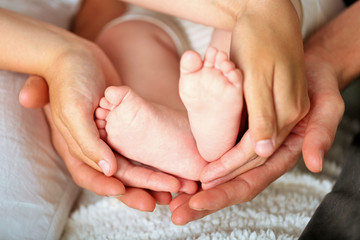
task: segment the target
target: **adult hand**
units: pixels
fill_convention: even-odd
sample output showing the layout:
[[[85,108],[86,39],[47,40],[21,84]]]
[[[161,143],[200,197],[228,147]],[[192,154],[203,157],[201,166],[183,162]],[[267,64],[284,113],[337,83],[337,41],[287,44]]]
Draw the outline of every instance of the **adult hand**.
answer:
[[[49,106],[47,106],[43,109],[46,113],[51,130],[54,147],[65,162],[68,169],[74,180],[79,186],[87,189],[99,195],[116,197],[130,207],[145,211],[152,211],[155,207],[155,203],[162,204],[168,204],[172,198],[170,192],[184,191],[193,193],[198,189],[194,182],[187,181],[182,181],[172,176],[143,167],[133,165],[121,156],[117,156],[118,163],[120,170],[115,173],[114,177],[109,177],[87,165],[87,164],[71,155],[65,142],[62,136],[52,122]],[[124,185],[132,186],[125,189]]]
[[[249,135],[255,154],[264,157],[269,157],[282,143],[293,128],[308,112],[310,103],[308,98],[303,56],[303,48],[301,32],[301,22],[293,4],[287,0],[278,1],[248,1],[245,9],[238,19],[232,34],[231,58],[243,72],[244,78],[244,96],[247,107],[249,126]]]
[[[305,116],[309,109],[309,99],[307,93],[304,68],[301,29],[301,22],[296,10],[296,6],[300,9],[299,1],[295,0],[264,1],[260,0],[242,1],[225,0],[221,1],[174,1],[155,0],[150,2],[138,0],[126,0],[124,1],[170,14],[232,32],[231,58],[244,73],[244,84],[245,100],[248,108],[249,118],[249,125],[252,147],[258,156],[268,157],[278,148],[295,125]]]
[[[102,52],[102,51],[92,44],[87,42],[77,50],[73,50],[65,53],[56,61],[57,67],[49,70],[49,73],[45,77],[48,81],[50,102],[53,120],[57,129],[58,129],[69,147],[69,151],[77,158],[82,160],[92,167],[102,171],[105,175],[110,176],[116,172],[117,168],[116,159],[112,151],[105,142],[101,140],[95,123],[93,118],[94,112],[107,85],[118,85],[120,80],[110,62]]]
[[[309,94],[311,101],[311,112],[308,114],[309,122],[303,144],[303,156],[308,169],[314,172],[321,171],[324,154],[328,151],[332,144],[338,124],[344,112],[344,104],[338,89],[342,89],[359,76],[360,72],[360,68],[359,64],[360,60],[358,52],[360,51],[359,36],[357,29],[360,27],[360,18],[357,16],[360,9],[360,2],[358,1],[337,17],[318,31],[305,42],[305,60],[309,89]],[[250,138],[245,136],[242,140],[245,143],[236,147],[227,154],[224,158],[207,169],[203,176],[202,180],[208,182],[212,180],[226,175],[241,166],[241,162],[245,162],[253,156],[254,161],[250,161],[248,169],[265,160],[258,158],[245,147]],[[237,164],[234,159],[241,154],[247,157],[241,157]],[[243,170],[247,170],[245,166]]]
[[[107,176],[115,173],[117,168],[114,154],[104,141],[100,139],[93,117],[94,111],[104,91],[107,86],[119,84],[120,80],[115,70],[105,55],[96,45],[60,28],[4,9],[0,9],[0,21],[4,27],[0,28],[1,41],[0,48],[0,65],[2,69],[41,76],[46,79],[49,87],[49,94],[52,113],[55,124],[65,139],[71,153],[88,164],[103,171]]]
[[[117,162],[119,169],[113,176],[122,181],[119,184],[134,187],[148,189],[155,191],[174,192],[180,192],[193,193],[197,191],[197,183],[185,179],[177,178],[146,166],[138,164],[133,164],[133,161],[129,161],[116,153]],[[66,163],[71,162],[77,163],[79,160],[71,156],[64,140],[54,125],[50,111],[50,107],[45,105],[48,103],[48,94],[46,81],[42,78],[38,76],[30,76],[26,81],[23,88],[20,92],[19,97],[20,102],[24,107],[31,108],[40,108],[44,107],[52,133],[52,137],[54,145],[58,153],[62,156]],[[70,172],[75,180],[83,187],[89,189],[98,184],[96,181],[83,184],[81,182],[77,181],[84,171],[79,171],[79,168],[72,168]]]
[[[244,140],[227,153],[210,170],[209,176],[213,174],[219,178],[214,181],[206,183],[207,188],[212,187],[211,189],[205,190],[193,195],[181,194],[170,203],[170,208],[173,212],[172,219],[175,224],[185,224],[190,221],[196,220],[230,205],[236,204],[248,201],[252,199],[272,182],[285,173],[295,165],[301,153],[302,147],[305,162],[310,170],[317,171],[321,170],[321,165],[323,158],[323,154],[329,149],[332,144],[338,124],[344,112],[344,104],[341,97],[336,73],[333,68],[322,59],[311,53],[306,55],[306,70],[309,87],[309,94],[311,103],[311,107],[307,116],[299,122],[276,152],[264,163],[257,168],[251,169],[256,162],[263,162],[257,157],[247,163],[249,171],[239,175],[247,167],[239,167],[238,163],[244,159],[248,159],[251,151],[247,150],[246,145],[251,146],[251,141],[248,136],[244,136]]]
[[[231,58],[243,71],[244,81],[244,94],[247,107],[249,126],[238,145],[225,154],[221,159],[210,164],[204,169],[201,179],[204,188],[209,188],[215,184],[209,185],[207,183],[225,175],[230,179],[245,171],[263,164],[266,160],[283,142],[294,127],[308,112],[310,105],[304,67],[302,38],[300,30],[300,21],[294,6],[290,1],[283,0],[275,2],[267,1],[263,3],[256,1],[248,2],[244,11],[239,17],[232,33]],[[272,13],[280,10],[285,11],[281,16],[275,17]],[[236,173],[228,174],[236,170]]]

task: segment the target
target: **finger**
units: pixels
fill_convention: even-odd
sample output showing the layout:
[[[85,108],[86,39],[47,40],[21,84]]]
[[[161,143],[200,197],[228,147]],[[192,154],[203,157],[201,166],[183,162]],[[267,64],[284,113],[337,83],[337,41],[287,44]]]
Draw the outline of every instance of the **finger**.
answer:
[[[274,91],[273,89],[277,126],[277,132],[275,136],[275,151],[279,145],[280,146],[297,123],[302,119],[303,119],[310,109],[310,103],[303,67],[300,63],[296,68],[286,63],[278,64],[274,77]]]
[[[90,191],[102,196],[117,196],[125,194],[125,187],[120,181],[115,178],[106,176],[102,173],[92,168],[81,161],[74,158],[69,154],[68,156],[64,158],[68,169],[73,178],[77,185]]]
[[[45,105],[49,103],[49,93],[48,86],[46,82],[42,77],[36,75],[32,75],[27,78],[27,79],[24,85],[19,94],[19,101],[21,105],[27,108],[41,108],[45,106]]]
[[[48,105],[44,107],[44,111],[47,117],[48,122],[52,131],[51,133],[52,137],[52,140],[55,146],[59,146],[57,148],[58,153],[61,155],[64,153],[63,159],[69,155],[73,157],[75,159],[80,159],[89,166],[99,171],[102,171],[100,167],[94,162],[90,159],[83,155],[80,149],[77,144],[73,139],[66,128],[61,125],[58,127],[56,127],[52,117],[51,111],[49,105]],[[59,134],[62,129],[63,135]],[[68,148],[69,144],[73,148]]]
[[[115,158],[114,154],[107,144],[100,138],[100,134],[93,119],[94,110],[86,109],[86,104],[80,104],[83,108],[79,109],[71,106],[65,110],[66,114],[62,113],[57,115],[62,116],[62,119],[54,120],[57,127],[64,137],[66,142],[71,148],[71,153],[93,167],[98,166],[105,175],[110,176],[116,172],[117,168],[116,158]]]
[[[155,191],[172,192],[174,193],[179,192],[185,192],[191,194],[197,192],[198,186],[196,182],[189,180],[175,177],[144,165],[137,165],[131,163],[123,157],[119,155],[117,155],[119,170],[113,175],[120,180],[127,186],[147,189]]]
[[[256,157],[251,160],[252,161],[247,162],[243,165],[239,167],[232,172],[227,174],[227,175],[220,177],[209,182],[202,182],[201,187],[202,185],[202,189],[206,190],[229,181],[240,175],[252,169],[262,165],[263,164],[267,161],[267,158],[257,157]]]
[[[171,193],[167,192],[162,192],[150,191],[151,196],[154,198],[156,203],[162,205],[167,205],[171,202],[172,198]]]
[[[170,203],[170,209],[172,213],[171,219],[174,224],[179,225],[184,225],[191,221],[192,221],[203,218],[203,217],[212,213],[214,211],[198,211],[190,208],[189,206],[189,202],[188,202],[192,195],[182,194],[178,196]]]
[[[273,97],[273,69],[264,72],[270,73],[267,75],[261,75],[261,71],[256,70],[244,72],[244,93],[249,119],[249,128],[256,154],[260,156],[267,157],[273,153],[275,149],[275,137],[277,132],[276,115]]]
[[[181,187],[178,192],[183,192],[189,194],[193,194],[197,192],[198,190],[198,183],[194,181],[189,180],[181,178],[178,178],[181,184]]]
[[[181,184],[179,180],[173,176],[148,168],[141,166],[134,165],[127,161],[124,157],[117,155],[119,169],[114,176],[121,180],[124,184],[128,186],[140,188],[144,188],[156,191],[175,192],[179,191],[181,187]]]
[[[303,158],[308,169],[313,172],[319,172],[322,170],[322,166],[324,155],[330,148],[334,140],[338,125],[340,122],[344,112],[344,103],[339,91],[332,91],[323,93],[321,92],[317,94],[316,99],[314,96],[312,103],[312,107],[307,129],[306,129],[303,146]]]
[[[143,211],[153,211],[155,207],[155,199],[146,190],[134,188],[125,189],[124,185],[117,179],[113,177],[107,177],[102,173],[92,168],[80,160],[71,155],[63,138],[58,131],[53,131],[54,144],[58,152],[60,153],[66,164],[68,169],[74,180],[79,186],[87,189],[99,195],[106,196],[112,196],[117,197],[127,205],[130,207]],[[157,197],[159,202],[164,202],[166,201],[164,196],[158,195]],[[44,110],[49,111],[49,107]]]
[[[126,191],[125,195],[119,197],[117,198],[129,207],[142,211],[148,212],[152,212],[155,208],[156,204],[155,200],[151,194],[150,193],[143,189],[135,188],[127,188]]]
[[[170,212],[171,210],[172,212],[177,208],[186,202],[188,202],[188,199],[189,201],[192,195],[183,193],[181,193],[178,195],[173,199],[172,200],[169,205]]]
[[[53,143],[57,151],[64,161],[68,169],[74,180],[78,185],[91,191],[99,195],[106,196],[115,196],[120,195],[125,193],[125,188],[123,184],[118,180],[114,178],[105,176],[104,174],[94,169],[79,159],[70,154],[68,147],[64,139],[61,134],[57,131],[52,131],[52,137]],[[54,128],[53,123],[50,116],[48,120],[52,130]],[[49,106],[43,109],[49,117]]]
[[[286,141],[277,151],[277,152],[262,165],[238,176],[234,179],[226,183],[217,186],[211,189],[200,192],[194,195],[189,202],[189,206],[193,209],[216,211],[230,205],[236,204],[249,201],[279,177],[291,169],[296,164],[300,157],[302,141],[302,135],[297,132],[303,132],[303,130],[295,129],[289,136]]]
[[[201,174],[200,179],[201,182],[206,183],[227,175],[240,167],[246,163],[251,161],[257,158],[257,156],[254,151],[252,145],[252,141],[248,130],[243,136],[238,144],[226,153],[218,160],[212,162],[205,166]]]

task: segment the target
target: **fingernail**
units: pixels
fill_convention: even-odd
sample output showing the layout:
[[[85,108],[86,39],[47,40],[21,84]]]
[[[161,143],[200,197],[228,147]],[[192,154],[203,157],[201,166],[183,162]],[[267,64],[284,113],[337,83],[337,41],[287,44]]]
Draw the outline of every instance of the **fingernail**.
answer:
[[[261,141],[257,141],[255,147],[256,152],[259,156],[263,156],[265,157],[270,156],[273,152],[274,146],[271,140],[259,140]]]
[[[110,172],[110,167],[109,163],[105,160],[100,160],[98,163],[99,166],[102,170],[104,174],[108,176]]]

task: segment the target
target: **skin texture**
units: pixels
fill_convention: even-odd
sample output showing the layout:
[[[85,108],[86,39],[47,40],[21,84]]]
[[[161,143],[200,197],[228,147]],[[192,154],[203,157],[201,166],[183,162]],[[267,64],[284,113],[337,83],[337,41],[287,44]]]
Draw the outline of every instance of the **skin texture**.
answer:
[[[227,29],[234,29],[232,36],[233,40],[231,51],[235,63],[247,70],[244,75],[244,83],[245,101],[251,110],[249,116],[249,136],[252,142],[252,152],[246,161],[255,157],[255,151],[258,155],[266,157],[271,154],[280,144],[295,124],[304,116],[308,109],[308,99],[306,95],[303,72],[298,68],[292,69],[291,66],[302,66],[302,47],[297,16],[293,6],[287,1],[279,1],[275,4],[268,2],[264,6],[255,1],[248,2],[244,1],[235,2],[225,1],[217,1],[210,3],[206,1],[199,1],[191,7],[189,11],[182,11],[185,5],[175,1],[171,1],[172,7],[166,7],[169,2],[155,1],[150,4],[153,9],[164,11],[177,15],[183,13],[183,17],[200,22],[208,21],[209,24]],[[254,41],[258,39],[265,39],[273,43],[278,52],[275,58],[265,58],[260,68],[254,65],[252,59],[261,56],[273,56],[275,52],[264,49],[260,51],[245,52],[238,46],[247,45],[249,49],[255,49],[257,45],[264,46],[262,42]],[[277,81],[283,82],[282,79],[295,79],[295,85],[291,81],[287,86],[279,85],[274,93],[271,92],[272,75],[278,76]],[[253,24],[253,16],[266,16],[264,22],[269,29],[274,29],[273,33],[264,30]],[[269,14],[268,7],[277,11],[281,6],[288,10],[287,14],[282,15],[283,19],[280,25],[277,16],[273,17]],[[279,99],[274,110],[274,102],[268,99],[271,95],[285,97],[289,99],[283,107]],[[264,76],[259,78],[269,83],[267,88],[260,88],[255,86],[261,84],[262,80],[258,82],[252,80],[258,74]],[[244,45],[239,39],[242,34],[246,34],[255,43],[246,40]],[[267,143],[265,150],[255,147],[258,140]],[[68,129],[77,141],[83,136]],[[278,66],[276,74],[266,66]],[[217,15],[221,21],[215,21],[207,16]],[[287,93],[291,92],[290,97],[281,93],[280,89],[286,89]],[[206,11],[206,17],[201,14],[192,14],[201,9],[201,13]],[[284,43],[294,43],[286,48],[280,46]],[[88,162],[90,162],[93,154],[88,152]],[[110,169],[107,174],[113,173],[114,168],[111,164]],[[112,157],[108,156],[108,163],[113,163]],[[146,5],[148,3],[132,1],[134,3]],[[264,99],[250,96],[265,96]],[[285,111],[283,110],[291,108],[294,112]],[[289,90],[289,86],[298,86],[293,89]],[[236,29],[249,29],[245,32]],[[86,144],[82,143],[79,148],[84,151],[81,147]],[[211,171],[204,175],[211,176]],[[259,33],[266,35],[258,37]],[[261,164],[261,162],[257,162],[254,166]],[[73,126],[73,122],[67,125]],[[279,120],[277,124],[275,119]],[[84,129],[91,126],[85,126]]]
[[[61,71],[63,76],[59,76],[50,72],[43,73],[44,68],[30,64],[38,61],[31,61],[23,66],[15,66],[15,61],[0,62],[5,69],[37,74],[45,78],[49,86],[52,113],[55,124],[70,147],[72,154],[82,159],[94,168],[102,167],[102,171],[108,176],[113,174],[117,168],[114,156],[106,145],[101,141],[96,133],[94,123],[90,121],[89,116],[93,114],[94,107],[106,85],[112,85],[117,78],[108,61],[99,50],[88,42],[79,39],[63,30],[44,24],[36,25],[34,21],[19,22],[14,21],[11,33],[4,32],[3,36],[13,36],[17,39],[31,38],[36,35],[49,43],[44,50],[44,44],[33,41],[35,47],[30,50],[24,49],[21,53],[28,52],[29,57],[40,51],[53,52],[45,57],[40,62],[49,66],[53,62],[60,63],[56,72]],[[259,1],[198,1],[194,3],[179,1],[170,1],[159,0],[150,2],[152,8],[196,21],[224,29],[235,30],[238,25],[242,26],[253,22],[245,21],[240,16],[255,15],[261,17],[269,10],[265,7],[259,7]],[[271,142],[270,147],[265,148],[265,152],[260,149],[260,155],[269,155],[279,145],[276,135],[283,128],[286,135],[299,117],[307,111],[308,104],[297,104],[308,97],[294,93],[292,101],[286,101],[292,106],[302,106],[303,109],[297,107],[295,112],[284,116],[280,110],[278,118],[282,122],[272,125],[274,138],[269,140],[269,133],[261,130],[269,126],[261,126],[263,122],[269,119],[268,114],[250,114],[250,128],[254,149],[258,140]],[[269,21],[269,27],[276,29],[281,33],[289,31],[286,35],[275,35],[279,32],[275,31],[270,39],[273,45],[280,39],[284,42],[298,42],[299,36],[299,23],[296,12],[290,2],[286,0],[282,0],[275,3],[266,2],[267,7],[271,7],[275,10],[282,8],[289,10],[288,14],[280,15],[269,15],[278,21]],[[280,71],[280,75],[289,79],[303,79],[303,74],[299,74],[291,68],[286,67],[284,71]],[[237,52],[236,46],[240,46],[242,42],[238,36],[238,31],[234,31],[232,52]],[[70,59],[79,66],[92,66],[93,71],[87,71],[75,69],[70,64]],[[251,108],[263,111],[261,106],[268,104],[272,105],[272,101],[251,103]],[[290,62],[290,66],[298,66],[300,57],[298,51],[291,51],[295,55]],[[17,46],[18,50],[26,47],[23,43],[14,41],[9,43],[5,42],[2,46]],[[251,89],[247,83],[247,76],[252,74],[246,74],[244,81],[245,101],[250,101],[246,96]],[[86,80],[95,77],[98,82],[91,82],[90,87],[85,90]],[[75,107],[66,103],[71,102],[78,102],[78,106],[82,106],[80,115]],[[263,75],[272,78],[272,70],[263,68]],[[287,58],[288,54],[288,48],[281,48],[281,56]],[[73,89],[77,89],[76,94],[72,99],[66,97]],[[32,28],[37,29],[35,35],[26,36]],[[266,53],[267,49],[261,49],[265,52],[258,52],[258,55],[271,55],[271,52]],[[260,95],[272,96],[267,87],[267,94],[262,91]],[[282,66],[281,60],[269,65]],[[275,114],[270,113],[271,122],[275,122]],[[64,84],[60,82],[60,78],[68,80]],[[132,2],[147,5],[148,2]],[[46,29],[55,34],[50,34],[42,29]],[[235,57],[235,64],[241,65]],[[264,136],[255,134],[265,132]],[[282,134],[278,141],[284,140]],[[89,59],[95,60],[89,65]],[[77,74],[65,74],[72,71]],[[257,34],[264,33],[258,29]],[[60,87],[64,91],[57,91]],[[290,69],[290,74],[285,71]],[[280,129],[275,129],[278,124]],[[265,81],[273,82],[269,79]],[[259,149],[255,150],[259,154]],[[254,129],[253,126],[259,126]]]
[[[1,68],[25,73],[36,74],[29,78],[26,85],[30,88],[24,88],[19,97],[21,102],[26,103],[31,95],[39,90],[46,90],[48,85],[49,92],[35,94],[31,104],[42,104],[47,101],[47,96],[50,96],[51,107],[45,111],[48,117],[52,133],[53,141],[55,147],[66,163],[74,179],[79,185],[89,189],[101,195],[108,195],[112,196],[126,193],[123,183],[136,187],[158,190],[176,192],[181,189],[181,183],[175,177],[157,173],[152,170],[132,166],[124,159],[114,155],[111,149],[99,138],[99,134],[93,119],[93,113],[106,86],[117,84],[120,80],[111,64],[104,54],[97,46],[66,31],[50,25],[1,9],[1,22],[5,27],[1,27],[1,34],[19,39],[14,41],[10,38],[1,38],[1,46],[4,46],[0,61]],[[93,158],[99,160],[104,159],[114,162],[108,170],[108,175],[115,173],[120,180],[107,177],[97,171],[101,170]],[[122,164],[122,171],[116,172],[116,163]],[[76,135],[71,135],[71,130],[80,127]],[[141,184],[137,179],[149,179]],[[27,43],[23,43],[20,39],[28,39]],[[85,177],[76,171],[88,174]],[[70,106],[68,101],[78,104]],[[16,45],[16,51],[9,50]],[[18,61],[19,56],[25,61]],[[35,86],[37,90],[33,92],[34,88],[30,86]],[[38,54],[43,51],[48,54]],[[42,80],[47,79],[46,85]],[[85,138],[85,142],[79,140]],[[95,150],[100,148],[100,152]]]
[[[310,110],[306,117],[298,123],[287,138],[284,143],[266,163],[259,167],[249,171],[224,184],[219,185],[212,189],[201,192],[193,196],[181,195],[169,205],[173,212],[172,219],[176,224],[183,224],[203,217],[226,206],[251,200],[256,194],[264,189],[269,184],[288,170],[290,166],[295,164],[298,156],[301,152],[301,142],[304,160],[308,168],[314,172],[321,171],[324,154],[328,151],[333,142],[337,127],[343,115],[344,109],[344,103],[341,97],[340,90],[360,74],[359,56],[353,53],[359,51],[359,38],[354,32],[360,25],[357,15],[360,8],[360,2],[355,4],[317,32],[305,44],[305,66],[309,88],[309,93],[311,104]],[[215,193],[217,197],[211,198]]]
[[[84,65],[83,61],[90,59],[95,56],[94,66],[99,65],[103,72],[96,72],[87,77],[102,80],[95,86],[85,89],[85,85],[89,83],[82,81],[76,83],[76,89],[79,89],[81,94],[71,99],[66,98],[67,93],[73,88],[71,79],[75,79],[70,75],[63,74],[61,79],[69,79],[64,86],[59,84],[59,77],[54,74],[45,74],[40,71],[35,71],[35,66],[27,66],[25,72],[38,74],[47,79],[50,91],[50,101],[52,105],[52,113],[57,128],[70,146],[70,153],[78,159],[80,159],[95,168],[99,169],[97,162],[103,159],[107,160],[110,166],[107,175],[113,174],[116,170],[115,157],[100,140],[94,129],[94,123],[89,121],[90,117],[93,113],[95,104],[104,89],[105,85],[111,85],[113,80],[117,78],[112,69],[108,67],[108,61],[98,49],[88,42],[81,41],[74,36],[70,35],[59,30],[55,30],[51,27],[46,27],[61,35],[68,42],[76,42],[80,44],[71,47],[71,52],[67,48],[58,50],[51,61],[44,60],[45,63],[51,63],[60,56],[61,63],[59,71],[71,73],[70,72],[77,69],[70,69],[73,64]],[[233,42],[231,52],[237,52],[242,42],[240,36],[241,32],[236,30],[236,26],[240,23],[249,24],[249,30],[251,25],[252,21],[246,21],[240,16],[264,15],[266,8],[258,8],[247,1],[199,1],[187,3],[183,1],[151,1],[152,7],[172,14],[179,15],[192,20],[229,30],[234,30],[232,37]],[[281,121],[278,123],[273,124],[272,132],[279,136],[273,144],[273,148],[264,155],[269,155],[280,143],[286,133],[289,133],[292,125],[295,125],[297,120],[306,113],[308,105],[306,105],[306,96],[302,96],[304,85],[300,87],[300,91],[294,95],[293,101],[289,101],[290,106],[302,106],[303,109],[295,108],[298,110],[290,116],[279,113],[270,112],[270,118],[278,117]],[[273,15],[278,21],[273,20],[269,22],[269,28],[278,29],[273,33],[283,33],[289,30],[289,34],[281,34],[276,37],[270,39],[273,43],[281,38],[283,42],[299,42],[299,21],[292,22],[297,15],[295,11],[290,9],[289,13],[283,16]],[[262,127],[246,135],[243,139],[241,148],[250,147],[251,151],[247,156],[244,162],[247,162],[254,157],[255,148],[254,143],[259,139],[268,139],[271,134],[267,133],[262,137],[257,135],[256,132],[262,132]],[[248,193],[250,198],[255,195],[277,176],[285,171],[276,171],[271,168],[274,172],[269,175],[265,175],[269,178],[263,181],[259,181],[257,186],[250,188]],[[80,179],[82,185],[95,191],[99,191],[93,182],[88,179],[86,175],[77,171],[76,169],[72,169],[72,175]],[[291,72],[281,71],[283,76],[291,76],[291,79],[304,79],[303,73],[298,74],[297,69],[284,67]],[[61,106],[67,106],[66,101],[75,102],[85,106],[79,115],[76,109],[71,107],[61,108]],[[294,51],[295,56],[291,57],[290,66],[294,66],[301,65],[302,57],[297,55],[301,51]],[[278,10],[280,6],[290,8],[289,1],[277,1],[275,4],[267,6]],[[264,76],[273,76],[272,69],[262,69]],[[234,57],[235,63],[240,67],[243,63],[238,58]],[[238,152],[238,148],[235,148],[231,151],[234,158]],[[138,200],[133,207],[139,207],[144,201]],[[255,107],[264,103],[255,102],[251,108],[262,109]],[[275,61],[275,66],[279,65],[280,70],[283,61]],[[261,123],[265,119],[251,118],[251,115],[248,119],[254,119]],[[253,88],[247,84],[244,91],[249,91]],[[281,169],[287,170],[294,164],[288,163],[289,165]],[[72,159],[64,161],[70,162],[78,163],[78,160]],[[268,49],[262,49],[266,54],[271,56],[272,52],[266,52]],[[266,96],[281,94],[267,92]],[[266,160],[258,158],[262,161],[256,163],[257,166]],[[64,88],[64,91],[56,92],[60,87]],[[259,29],[254,34],[264,32]],[[264,52],[257,52],[260,56],[264,55]],[[84,79],[82,75],[85,73],[80,73],[79,78]],[[270,103],[272,105],[274,101],[266,101],[266,104]],[[69,54],[74,53],[73,49],[77,53],[76,56]],[[72,118],[75,112],[78,118]],[[256,121],[249,127],[256,126]],[[281,48],[281,50],[289,50],[289,48]],[[246,74],[244,82],[246,81],[246,77],[252,74]],[[72,64],[64,64],[69,62],[70,58]],[[247,65],[251,71],[256,71],[250,67]],[[73,132],[79,127],[79,132]],[[143,192],[139,188],[136,192]],[[254,12],[254,8],[260,10]],[[285,19],[278,19],[280,17],[285,17]],[[286,57],[288,53],[281,55]],[[248,102],[252,99],[244,99]],[[69,168],[74,165],[68,164]],[[234,172],[235,175],[241,172]],[[265,91],[270,91],[267,87]],[[223,200],[220,197],[218,201]],[[104,72],[108,74],[103,75]],[[258,114],[262,116],[265,114]],[[305,104],[299,104],[305,102]]]
[[[305,116],[309,109],[309,100],[307,95],[304,69],[302,41],[299,17],[292,3],[288,0],[272,1],[228,1],[209,1],[205,0],[188,3],[187,1],[167,1],[157,0],[149,2],[134,0],[127,0],[127,2],[188,19],[197,22],[212,26],[232,32],[231,59],[244,73],[244,88],[245,100],[249,114],[249,129],[254,154],[266,157],[270,156],[284,140],[294,126]],[[280,16],[271,13],[280,11],[285,12]],[[264,47],[271,44],[272,48]],[[286,98],[290,101],[281,101]],[[288,109],[294,109],[290,113]],[[192,7],[187,9],[188,5]]]

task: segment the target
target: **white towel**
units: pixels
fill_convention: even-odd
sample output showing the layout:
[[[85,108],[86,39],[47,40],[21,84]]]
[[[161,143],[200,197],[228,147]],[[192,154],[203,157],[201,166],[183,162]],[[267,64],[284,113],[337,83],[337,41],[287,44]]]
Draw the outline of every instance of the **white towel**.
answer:
[[[98,197],[88,191],[84,192],[78,206],[71,214],[63,235],[63,240],[74,239],[204,239],[297,239],[324,196],[330,191],[341,169],[344,154],[352,139],[354,133],[359,132],[360,126],[358,122],[345,118],[339,128],[334,145],[325,160],[323,172],[319,174],[313,174],[307,171],[302,161],[292,170],[277,180],[250,202],[229,207],[217,212],[202,219],[190,223],[184,226],[176,226],[170,220],[171,213],[166,206],[158,206],[154,212],[150,213],[141,212],[127,207],[115,198]]]

